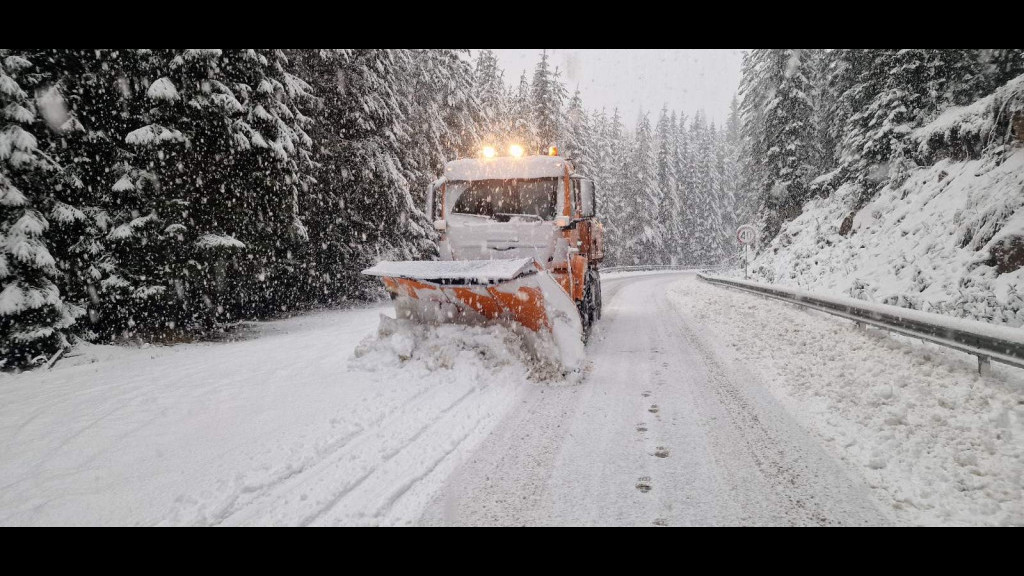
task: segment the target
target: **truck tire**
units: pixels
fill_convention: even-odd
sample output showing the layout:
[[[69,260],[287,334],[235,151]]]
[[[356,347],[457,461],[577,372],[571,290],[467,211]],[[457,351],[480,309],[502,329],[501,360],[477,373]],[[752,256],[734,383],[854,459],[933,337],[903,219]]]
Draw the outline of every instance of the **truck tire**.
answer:
[[[599,273],[596,268],[589,268],[585,276],[584,294],[582,300],[579,302],[578,307],[583,328],[583,337],[584,343],[588,341],[594,322],[601,317],[601,290]]]
[[[593,306],[594,298],[592,279],[589,271],[584,277],[584,288],[582,298],[577,305],[583,330],[583,340],[585,344],[588,341],[594,319],[594,310]]]

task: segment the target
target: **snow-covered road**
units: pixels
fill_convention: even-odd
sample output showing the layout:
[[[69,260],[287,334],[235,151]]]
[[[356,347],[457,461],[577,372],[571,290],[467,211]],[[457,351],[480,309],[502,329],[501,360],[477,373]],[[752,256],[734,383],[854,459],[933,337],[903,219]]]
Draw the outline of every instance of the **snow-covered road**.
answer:
[[[588,349],[593,371],[581,387],[533,388],[518,408],[488,438],[469,464],[460,468],[423,518],[429,524],[736,525],[852,525],[889,523],[861,481],[847,474],[749,373],[726,365],[669,298],[668,287],[680,281],[679,274],[654,274],[606,281],[606,313]]]
[[[254,325],[251,336],[237,341],[135,349],[92,346],[48,372],[0,376],[0,525],[98,524],[205,525],[613,524],[620,525],[762,524],[780,525],[941,524],[1019,524],[1024,522],[1022,503],[1024,404],[1021,374],[999,367],[989,379],[978,377],[968,356],[856,328],[849,322],[701,283],[690,273],[644,273],[605,279],[605,313],[588,346],[589,370],[580,384],[544,380],[508,331],[497,327],[417,329],[378,320],[389,307],[328,311]]]

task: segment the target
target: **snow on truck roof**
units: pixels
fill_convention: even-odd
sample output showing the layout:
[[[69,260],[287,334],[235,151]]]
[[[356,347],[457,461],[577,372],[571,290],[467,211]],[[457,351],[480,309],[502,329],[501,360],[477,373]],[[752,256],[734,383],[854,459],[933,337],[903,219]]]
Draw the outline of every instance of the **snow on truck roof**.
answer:
[[[452,161],[446,164],[444,176],[450,181],[499,180],[514,179],[527,179],[563,176],[566,163],[564,158],[556,156],[539,156],[507,157],[468,159],[463,159]]]

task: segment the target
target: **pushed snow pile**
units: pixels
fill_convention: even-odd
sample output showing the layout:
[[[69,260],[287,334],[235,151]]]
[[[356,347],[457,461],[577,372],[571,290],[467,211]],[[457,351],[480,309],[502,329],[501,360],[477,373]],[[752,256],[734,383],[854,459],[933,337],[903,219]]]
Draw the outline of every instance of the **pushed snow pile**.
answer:
[[[859,188],[851,184],[842,185],[831,197],[809,201],[801,215],[787,224],[754,264],[755,279],[806,289],[846,295],[863,300],[1018,327],[1024,322],[1024,149],[1014,148],[1003,158],[986,157],[961,163],[945,158],[934,165],[913,170],[902,184],[891,184],[880,190],[871,202],[857,210]]]
[[[480,382],[501,379],[529,377],[534,380],[550,380],[561,378],[561,367],[556,360],[542,355],[538,358],[533,355],[526,335],[522,335],[501,324],[475,325],[449,324],[432,325],[381,315],[377,333],[366,338],[356,347],[350,364],[351,368],[370,372],[399,367],[411,378],[440,371],[451,371],[451,379],[469,378]]]

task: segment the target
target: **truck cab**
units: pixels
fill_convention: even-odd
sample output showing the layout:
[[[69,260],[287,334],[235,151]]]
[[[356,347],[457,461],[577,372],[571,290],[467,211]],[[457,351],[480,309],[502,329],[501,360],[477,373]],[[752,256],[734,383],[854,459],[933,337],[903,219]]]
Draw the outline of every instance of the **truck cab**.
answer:
[[[452,161],[446,164],[444,175],[430,186],[427,196],[427,211],[440,235],[439,245],[441,260],[464,261],[531,258],[554,278],[576,304],[587,334],[593,321],[600,317],[601,306],[599,265],[603,258],[602,227],[596,219],[596,191],[593,181],[576,173],[572,162],[552,149],[548,155],[490,156]]]

